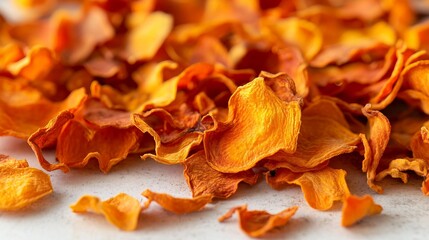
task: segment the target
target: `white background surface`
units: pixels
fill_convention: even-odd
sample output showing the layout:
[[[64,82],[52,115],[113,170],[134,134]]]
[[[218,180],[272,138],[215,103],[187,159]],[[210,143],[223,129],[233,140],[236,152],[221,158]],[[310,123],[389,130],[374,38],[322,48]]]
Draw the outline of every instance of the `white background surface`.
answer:
[[[247,239],[249,238],[239,229],[236,216],[226,222],[218,224],[217,219],[231,207],[247,203],[250,209],[261,209],[274,213],[294,205],[300,206],[296,214],[286,226],[267,235],[267,238],[282,239],[402,239],[428,239],[429,231],[429,199],[420,192],[421,178],[411,177],[409,183],[405,185],[396,180],[388,179],[382,183],[386,192],[382,195],[374,194],[366,185],[366,176],[350,163],[335,164],[338,166],[344,166],[348,172],[347,179],[351,192],[358,195],[371,194],[377,202],[383,206],[384,210],[381,215],[369,218],[350,228],[340,227],[341,204],[337,203],[332,210],[323,212],[312,209],[307,205],[298,186],[292,186],[279,191],[273,190],[261,179],[259,183],[252,187],[245,184],[241,185],[236,195],[227,200],[219,201],[209,205],[202,211],[186,215],[177,215],[164,211],[155,202],[141,215],[137,230],[133,232],[124,232],[107,222],[102,215],[88,214],[74,214],[68,206],[75,202],[81,195],[88,194],[96,195],[105,200],[123,191],[145,202],[144,198],[139,194],[147,188],[154,191],[165,192],[176,196],[185,197],[192,196],[183,177],[183,167],[180,165],[166,166],[150,160],[143,161],[138,158],[129,158],[113,168],[109,174],[102,174],[95,165],[85,169],[75,169],[66,174],[60,171],[50,172],[54,193],[42,199],[23,211],[0,213],[0,239],[18,240],[23,239],[74,239],[217,239]],[[0,153],[19,158],[26,158],[32,167],[41,168],[25,141],[9,137],[0,137]],[[46,156],[49,160],[54,161],[54,152],[48,152]]]

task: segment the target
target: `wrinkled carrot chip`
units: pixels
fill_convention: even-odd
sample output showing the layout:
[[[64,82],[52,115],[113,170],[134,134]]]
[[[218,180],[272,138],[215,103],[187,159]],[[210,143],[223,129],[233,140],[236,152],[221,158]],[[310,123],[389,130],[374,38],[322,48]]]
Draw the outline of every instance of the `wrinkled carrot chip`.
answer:
[[[193,212],[201,210],[206,205],[212,201],[213,195],[201,195],[190,199],[184,198],[177,198],[167,194],[153,192],[148,189],[141,194],[149,200],[145,204],[147,208],[153,200],[156,202],[164,209],[177,214],[184,214]]]
[[[49,175],[40,170],[28,166],[27,160],[16,160],[0,154],[0,210],[5,211],[13,211],[21,209],[27,206],[53,192],[53,190]]]
[[[267,182],[274,188],[278,189],[286,184],[293,184],[300,185],[305,198],[308,204],[312,207],[319,210],[326,210],[330,209],[335,201],[341,200],[350,195],[350,193],[345,179],[346,173],[343,169],[334,169],[327,167],[324,169],[312,172],[298,173],[294,173],[286,169],[280,169],[273,171],[266,175]]]
[[[373,199],[370,195],[366,195],[362,197],[360,197],[353,195],[349,195],[345,200],[343,204],[342,213],[342,217],[341,226],[348,227],[353,225],[364,218],[368,216],[376,215],[381,213],[383,209],[380,205],[374,203]]]
[[[389,165],[388,169],[386,169],[378,173],[375,180],[378,181],[382,180],[382,179],[388,175],[389,175],[394,178],[399,178],[405,183],[407,183],[408,179],[408,175],[405,171],[414,171],[417,175],[425,177],[428,173],[429,162],[427,160],[414,158],[415,159],[395,159],[390,162]]]
[[[258,77],[251,82],[237,89],[235,93],[231,96],[229,103],[229,112],[227,122],[219,122],[217,127],[211,130],[205,132],[204,141],[204,146],[206,150],[207,161],[211,167],[218,171],[228,173],[233,173],[247,170],[264,158],[268,157],[281,150],[287,153],[292,153],[296,151],[299,130],[301,123],[301,114],[299,102],[295,101],[285,102],[266,84],[264,78]],[[278,129],[283,129],[283,131],[278,131]],[[247,150],[252,148],[252,152]]]
[[[296,152],[292,154],[288,154],[281,151],[268,158],[270,160],[263,165],[271,170],[278,168],[288,168],[295,172],[303,172],[320,169],[327,165],[330,159],[336,156],[354,151],[359,141],[359,136],[348,129],[350,127],[344,115],[334,102],[327,99],[317,99],[303,110],[301,127],[298,139],[298,144]],[[318,136],[316,139],[312,136]]]
[[[205,195],[211,195],[216,198],[228,198],[236,192],[240,182],[244,182],[252,185],[257,183],[258,175],[251,170],[235,173],[225,173],[219,172],[212,168],[208,165],[204,151],[199,151],[190,157],[183,163],[185,167],[184,170],[184,175],[191,190],[194,197]]]
[[[105,201],[100,201],[99,197],[91,196],[87,195],[80,198],[75,204],[70,206],[73,212],[78,213],[85,213],[91,211],[95,213],[104,215],[107,220],[114,225],[122,230],[129,231],[135,230],[137,226],[139,216],[142,208],[138,200],[124,193],[121,193],[116,196]]]
[[[143,137],[139,130],[132,125],[130,113],[116,110],[109,110],[102,104],[96,100],[88,97],[74,112],[64,111],[43,128],[41,128],[30,137],[28,141],[42,166],[49,171],[60,169],[65,172],[69,171],[70,167],[77,168],[81,168],[86,166],[90,159],[95,159],[98,161],[100,170],[107,173],[112,167],[127,157],[129,153],[138,152],[145,143],[142,141]],[[59,163],[49,163],[43,156],[42,149],[56,144],[57,151],[56,154]],[[110,142],[106,142],[105,139],[110,139]]]
[[[319,210],[329,210],[337,200],[350,201],[355,212],[345,217],[354,221],[372,211],[370,200],[353,200],[345,180],[346,172],[341,169],[346,162],[360,165],[366,175],[368,187],[381,194],[379,182],[389,175],[407,182],[410,172],[425,178],[420,189],[429,196],[429,25],[419,1],[400,0],[189,0],[11,0],[10,7],[15,7],[15,12],[3,9],[4,17],[0,16],[0,136],[11,136],[27,140],[41,166],[47,171],[60,170],[67,172],[72,168],[84,168],[93,160],[104,174],[132,154],[164,164],[182,164],[184,177],[192,193],[193,199],[182,199],[147,190],[142,194],[148,198],[147,208],[153,200],[166,209],[178,213],[197,211],[214,198],[226,199],[235,194],[241,182],[254,186],[262,172],[271,187],[278,188],[289,185],[299,185],[309,206]],[[90,196],[85,197],[75,211],[93,211],[104,215],[121,229],[134,230],[141,207],[129,196],[121,194],[105,202]],[[249,211],[243,206],[232,209],[227,217],[238,211],[242,227],[250,236],[261,236],[273,227],[286,223],[297,209],[292,207],[277,216],[260,211]],[[19,179],[18,172],[45,179],[25,162],[0,157],[0,169],[5,179],[18,179],[4,188],[19,188],[19,181],[30,185],[36,180]],[[49,149],[55,150],[55,157],[47,160],[43,152]]]
[[[369,186],[376,192],[380,193],[384,190],[379,186],[374,184],[377,168],[384,151],[390,138],[391,127],[389,121],[385,115],[378,111],[372,110],[370,109],[371,105],[366,105],[362,110],[363,114],[367,117],[368,121],[368,125],[369,129],[367,133],[368,144],[364,144],[364,146],[367,146],[365,156],[362,165],[362,170],[367,173],[367,181]]]
[[[289,220],[295,213],[299,208],[296,206],[286,209],[276,214],[271,214],[265,211],[256,210],[250,211],[247,210],[247,205],[242,205],[244,206],[235,207],[231,209],[225,214],[219,218],[219,222],[222,222],[232,217],[235,212],[238,212],[239,222],[241,229],[248,235],[252,237],[260,237],[264,235],[273,229],[279,227],[286,225]]]

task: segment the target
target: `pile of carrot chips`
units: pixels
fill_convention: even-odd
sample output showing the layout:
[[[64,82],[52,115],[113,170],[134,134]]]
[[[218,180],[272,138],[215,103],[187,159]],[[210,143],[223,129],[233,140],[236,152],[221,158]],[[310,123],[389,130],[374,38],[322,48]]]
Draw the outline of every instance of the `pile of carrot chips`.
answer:
[[[100,171],[106,173],[133,154],[165,164],[181,164],[184,168],[184,176],[194,199],[179,199],[163,194],[146,191],[142,194],[150,200],[146,206],[140,206],[138,200],[123,194],[104,202],[93,196],[85,196],[82,203],[71,207],[78,212],[92,211],[103,214],[123,230],[134,230],[139,213],[154,200],[172,212],[185,213],[199,210],[213,199],[227,199],[235,193],[240,183],[253,185],[265,178],[269,186],[278,189],[288,185],[300,185],[307,204],[318,210],[329,210],[336,201],[344,201],[343,224],[348,227],[365,216],[380,213],[382,209],[370,196],[361,197],[352,195],[346,181],[346,170],[331,162],[352,162],[360,168],[369,188],[378,194],[383,192],[381,181],[385,178],[399,178],[406,184],[409,174],[421,177],[423,194],[429,195],[429,23],[407,0],[103,0],[33,1],[15,0],[17,8],[24,13],[20,21],[0,20],[0,135],[17,137],[28,141],[43,169],[49,171],[60,170],[65,173],[85,167],[90,160],[97,161]],[[0,161],[0,197],[1,209],[11,210],[20,207],[51,191],[50,180],[17,162],[2,157]],[[231,210],[230,215],[237,210],[244,231],[251,236],[261,236],[273,228],[285,224],[298,208],[292,207],[274,216],[264,211],[248,211],[244,205]],[[47,187],[41,192],[15,193],[16,200],[6,199],[6,180],[17,177],[17,171],[27,172],[13,185],[31,183],[42,177]],[[55,148],[56,159],[45,159],[43,150]]]

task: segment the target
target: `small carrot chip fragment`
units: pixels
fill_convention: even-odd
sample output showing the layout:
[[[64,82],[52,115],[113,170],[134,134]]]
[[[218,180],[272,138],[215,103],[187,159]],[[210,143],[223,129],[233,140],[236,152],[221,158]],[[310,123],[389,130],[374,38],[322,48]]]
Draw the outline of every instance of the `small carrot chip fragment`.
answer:
[[[148,199],[148,202],[145,204],[147,208],[153,200],[156,202],[163,208],[168,211],[178,214],[184,214],[193,212],[201,210],[206,205],[212,201],[213,195],[201,195],[197,197],[191,199],[183,198],[177,198],[167,194],[161,193],[152,192],[151,190],[147,189],[141,194]]]
[[[29,167],[27,162],[24,160],[16,160],[3,155],[0,155],[0,211],[12,211],[21,209],[53,192],[53,190],[49,175],[38,169]]]
[[[232,217],[233,213],[238,211],[239,222],[241,229],[248,235],[252,237],[260,237],[264,235],[274,228],[284,226],[296,212],[299,208],[296,206],[286,209],[276,214],[271,214],[265,211],[256,210],[250,211],[247,210],[247,205],[242,205],[244,206],[235,207],[231,209],[225,214],[218,219],[219,222],[222,222]]]
[[[228,198],[236,192],[240,182],[245,182],[251,185],[256,184],[258,177],[258,175],[251,170],[235,173],[223,173],[215,170],[208,165],[204,151],[200,151],[189,157],[183,164],[185,165],[184,175],[194,197],[201,196],[207,194],[213,195],[213,197],[220,198]]]
[[[286,169],[278,169],[272,174],[267,174],[267,182],[274,188],[279,188],[285,184],[293,184],[300,185],[305,198],[308,204],[313,208],[320,210],[327,210],[331,208],[334,202],[334,201],[341,200],[350,195],[350,193],[345,179],[346,171],[339,169],[334,169],[327,167],[322,170],[312,172],[298,173],[294,173]]]
[[[80,198],[75,204],[70,206],[73,212],[78,213],[84,213],[90,211],[100,214],[104,215],[108,221],[122,230],[129,231],[135,230],[137,226],[138,219],[142,208],[138,200],[124,193],[121,193],[116,196],[105,201],[100,201],[99,197],[91,196],[87,195]]]
[[[351,226],[364,218],[368,216],[376,215],[381,213],[383,209],[380,205],[374,203],[373,199],[370,195],[366,195],[362,197],[359,197],[354,195],[350,195],[345,199],[342,210],[342,220],[341,225],[345,227]]]

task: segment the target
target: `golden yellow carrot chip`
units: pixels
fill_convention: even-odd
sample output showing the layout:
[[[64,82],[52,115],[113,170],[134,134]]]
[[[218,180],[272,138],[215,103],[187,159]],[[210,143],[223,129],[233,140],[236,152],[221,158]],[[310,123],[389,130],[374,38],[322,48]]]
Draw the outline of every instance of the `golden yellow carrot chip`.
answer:
[[[227,122],[219,122],[217,127],[211,130],[205,132],[204,140],[204,146],[206,150],[207,161],[211,167],[218,171],[228,173],[234,173],[248,170],[261,160],[272,155],[281,150],[287,153],[292,153],[296,151],[299,130],[301,122],[301,112],[298,100],[294,101],[286,102],[279,98],[275,93],[265,82],[264,78],[260,77],[247,84],[238,88],[229,101],[229,110]]]
[[[342,213],[342,218],[341,225],[345,227],[351,226],[366,217],[373,215],[380,214],[383,209],[381,206],[375,203],[370,195],[366,195],[362,197],[360,197],[353,195],[349,195],[345,200],[343,204]]]
[[[53,190],[50,179],[50,176],[38,169],[29,167],[27,162],[24,160],[16,160],[3,155],[0,155],[0,211],[13,211],[21,209],[53,192]]]
[[[216,198],[228,198],[236,192],[240,182],[244,182],[252,185],[257,183],[258,175],[251,170],[235,173],[223,173],[215,170],[208,165],[204,151],[200,151],[189,157],[183,164],[185,165],[184,171],[184,175],[194,197],[205,195],[211,195]]]
[[[107,220],[114,225],[122,230],[127,231],[131,231],[136,229],[138,221],[142,208],[140,202],[136,199],[124,193],[120,193],[114,197],[109,199],[105,201],[100,201],[99,197],[91,196],[87,195],[82,197],[74,204],[70,206],[73,212],[78,213],[84,213],[90,211],[95,213],[104,215]]]
[[[256,210],[248,211],[247,209],[247,205],[242,205],[244,206],[235,207],[231,209],[226,213],[218,219],[220,223],[232,217],[235,212],[238,212],[238,215],[240,227],[246,234],[252,237],[260,237],[264,235],[274,228],[284,226],[296,212],[299,208],[296,206],[286,209],[276,214],[271,214],[265,211]]]
[[[350,193],[345,179],[346,171],[339,169],[334,169],[327,167],[324,169],[312,172],[298,173],[294,173],[287,169],[279,169],[272,171],[266,175],[267,182],[274,188],[279,188],[287,184],[293,184],[300,185],[305,198],[308,204],[312,207],[319,210],[326,210],[330,209],[335,201],[344,200]]]
[[[147,189],[141,194],[148,199],[148,202],[145,204],[147,208],[153,200],[156,202],[164,209],[177,214],[184,214],[193,212],[201,210],[206,205],[212,201],[213,196],[209,194],[207,195],[202,195],[192,198],[177,198],[167,194],[161,193],[152,192],[151,190]]]
[[[126,37],[125,56],[126,60],[131,63],[142,60],[151,59],[156,53],[170,32],[173,24],[173,20],[171,16],[165,13],[161,12],[154,12],[144,18],[142,22],[130,29],[130,30]],[[140,44],[144,42],[147,44]]]

